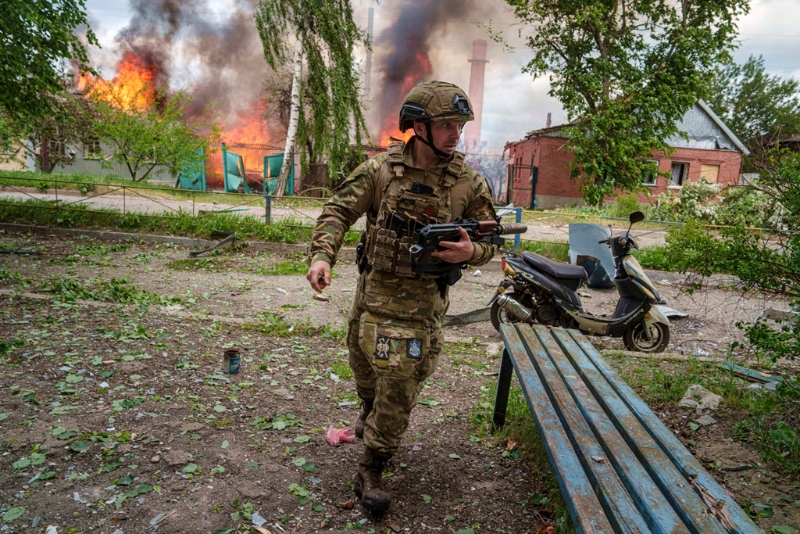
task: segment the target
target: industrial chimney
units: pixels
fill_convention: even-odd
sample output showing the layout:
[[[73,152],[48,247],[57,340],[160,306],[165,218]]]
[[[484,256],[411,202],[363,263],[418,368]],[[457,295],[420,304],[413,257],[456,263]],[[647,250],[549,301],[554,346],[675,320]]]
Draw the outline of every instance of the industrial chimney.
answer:
[[[481,140],[482,109],[483,105],[484,91],[485,66],[488,61],[486,58],[487,41],[478,39],[473,41],[473,50],[471,58],[468,60],[471,64],[471,70],[469,88],[469,97],[472,103],[474,110],[475,120],[465,126],[465,143],[467,152],[476,152],[480,146]]]

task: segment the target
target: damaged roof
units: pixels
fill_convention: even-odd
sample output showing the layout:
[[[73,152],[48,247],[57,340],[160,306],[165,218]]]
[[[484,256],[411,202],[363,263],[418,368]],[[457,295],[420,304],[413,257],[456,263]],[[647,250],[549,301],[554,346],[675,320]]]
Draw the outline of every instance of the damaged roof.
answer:
[[[737,150],[748,156],[750,154],[748,149],[703,100],[698,100],[677,125],[679,130],[687,134],[688,139],[678,135],[673,136],[666,140],[667,144],[673,147],[705,149],[710,150]],[[574,124],[574,122],[531,131],[526,134],[525,139],[536,137],[568,137],[565,128]]]

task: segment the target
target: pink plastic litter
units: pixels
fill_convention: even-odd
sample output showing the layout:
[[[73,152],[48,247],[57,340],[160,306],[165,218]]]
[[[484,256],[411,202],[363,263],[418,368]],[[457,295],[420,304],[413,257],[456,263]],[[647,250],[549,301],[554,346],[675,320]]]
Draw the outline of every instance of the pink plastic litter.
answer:
[[[355,439],[355,435],[351,433],[350,428],[347,427],[340,429],[335,428],[330,425],[326,433],[326,439],[329,444],[336,446],[343,442],[352,443]]]

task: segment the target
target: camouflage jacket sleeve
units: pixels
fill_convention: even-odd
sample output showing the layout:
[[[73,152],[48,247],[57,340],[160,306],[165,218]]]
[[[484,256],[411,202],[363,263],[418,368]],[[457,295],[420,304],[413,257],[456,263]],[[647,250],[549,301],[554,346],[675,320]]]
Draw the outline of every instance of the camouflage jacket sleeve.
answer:
[[[375,193],[375,174],[383,162],[382,156],[376,156],[356,168],[339,186],[335,191],[333,196],[325,205],[321,214],[318,218],[312,236],[309,254],[311,263],[321,260],[328,262],[332,267],[335,263],[337,254],[343,242],[345,234],[354,223],[371,207]]]
[[[472,200],[468,205],[465,214],[465,218],[474,218],[478,220],[494,220],[496,216],[490,191],[485,179],[479,174],[475,173],[472,186]],[[499,248],[497,245],[479,241],[474,243],[475,247],[475,251],[472,259],[469,264],[476,267],[484,265],[490,261]]]

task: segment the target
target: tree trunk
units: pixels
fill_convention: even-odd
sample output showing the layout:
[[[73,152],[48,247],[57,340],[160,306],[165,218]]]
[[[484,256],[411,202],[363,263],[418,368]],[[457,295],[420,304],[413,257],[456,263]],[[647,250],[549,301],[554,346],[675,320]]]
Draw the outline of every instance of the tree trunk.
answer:
[[[283,161],[280,173],[275,190],[275,195],[280,196],[284,195],[288,177],[294,157],[295,138],[298,127],[300,106],[300,90],[302,59],[302,46],[298,43],[295,50],[294,57],[294,69],[291,94],[291,104],[290,115]]]

